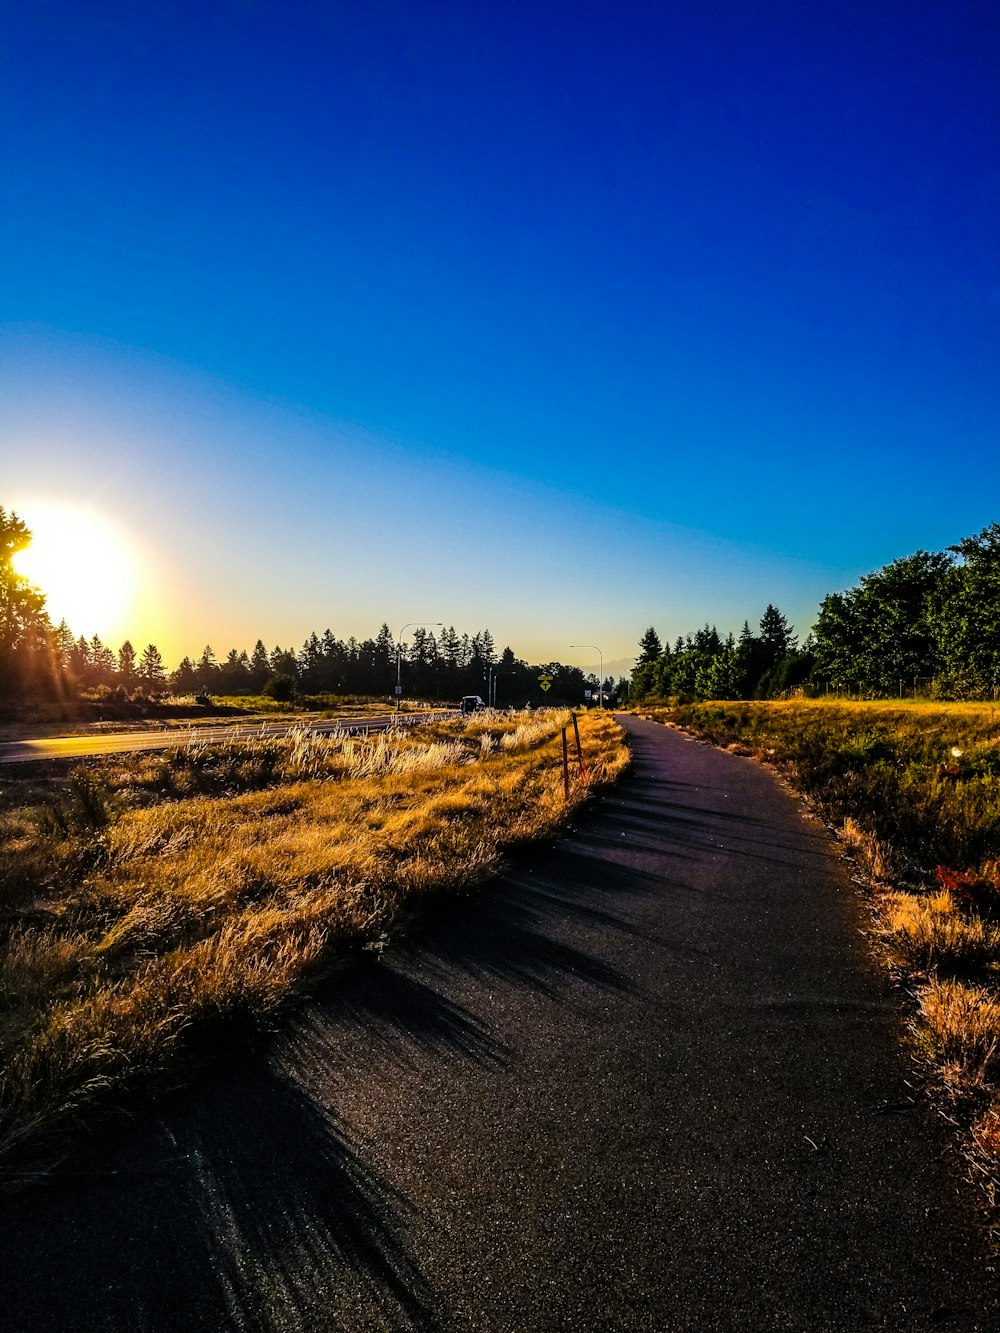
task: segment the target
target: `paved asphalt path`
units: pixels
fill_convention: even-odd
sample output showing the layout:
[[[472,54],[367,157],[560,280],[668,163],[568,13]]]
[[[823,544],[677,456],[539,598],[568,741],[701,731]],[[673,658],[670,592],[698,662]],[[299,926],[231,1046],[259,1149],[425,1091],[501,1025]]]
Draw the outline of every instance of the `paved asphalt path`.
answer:
[[[77,1152],[50,1180],[0,1203],[0,1326],[16,1330],[479,1330],[907,1330],[999,1328],[995,1289],[972,1191],[965,1187],[942,1120],[912,1090],[898,1003],[866,956],[855,893],[823,830],[758,766],[631,718],[635,770],[553,847],[524,857],[496,884],[435,908],[388,948],[348,967],[267,1037]]]

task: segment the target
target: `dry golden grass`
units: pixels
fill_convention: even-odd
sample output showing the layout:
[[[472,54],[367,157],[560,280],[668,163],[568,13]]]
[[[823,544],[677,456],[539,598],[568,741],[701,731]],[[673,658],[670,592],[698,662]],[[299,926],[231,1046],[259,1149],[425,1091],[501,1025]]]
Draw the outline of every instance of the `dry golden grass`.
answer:
[[[933,1034],[948,1074],[958,1084],[965,1087],[981,1084],[992,1070],[1000,1037],[1000,1002],[993,992],[984,988],[935,978],[920,992],[920,1006],[929,1031]]]
[[[902,963],[920,969],[941,968],[949,972],[977,971],[990,963],[1000,949],[1000,930],[979,918],[961,913],[951,892],[945,890],[934,893],[887,892],[879,900],[883,932]]]
[[[283,742],[269,740],[238,747],[199,746],[97,765],[53,801],[27,812],[9,807],[3,816],[14,838],[0,859],[5,887],[6,947],[0,955],[0,1151],[16,1156],[26,1143],[95,1099],[143,1080],[169,1062],[183,1037],[210,1019],[267,1013],[310,979],[338,950],[374,940],[383,933],[402,904],[428,893],[467,886],[498,868],[504,848],[545,835],[597,786],[613,781],[628,763],[621,732],[612,719],[592,713],[579,719],[590,776],[564,796],[559,731],[570,715],[550,710],[525,720],[489,714],[366,737],[318,737],[302,729]]]

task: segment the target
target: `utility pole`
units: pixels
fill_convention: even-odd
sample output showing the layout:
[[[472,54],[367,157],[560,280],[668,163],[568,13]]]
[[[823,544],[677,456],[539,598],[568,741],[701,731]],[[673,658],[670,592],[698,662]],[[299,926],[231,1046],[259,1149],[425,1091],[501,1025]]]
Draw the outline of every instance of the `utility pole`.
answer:
[[[444,622],[407,622],[400,631],[396,643],[396,656],[397,674],[395,692],[397,714],[400,710],[402,692],[401,679],[401,655],[402,637],[406,629],[413,627],[442,627]]]
[[[599,698],[599,707],[604,707],[603,662],[603,655],[600,648],[592,644],[581,645],[577,644],[569,646],[573,648],[590,648],[598,652],[600,663],[600,671],[598,696]]]

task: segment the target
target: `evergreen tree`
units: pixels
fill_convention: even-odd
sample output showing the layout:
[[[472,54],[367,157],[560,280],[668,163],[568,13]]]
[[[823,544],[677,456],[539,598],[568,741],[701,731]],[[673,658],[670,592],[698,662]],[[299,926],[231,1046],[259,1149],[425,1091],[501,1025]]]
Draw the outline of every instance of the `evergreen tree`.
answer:
[[[650,626],[639,641],[638,646],[640,650],[632,675],[630,685],[631,693],[637,700],[654,694],[668,694],[669,686],[665,686],[662,678],[661,661],[663,650],[660,639],[654,627]]]
[[[85,685],[89,678],[89,660],[90,654],[88,641],[81,635],[73,646],[70,657],[71,672],[78,684]]]
[[[217,689],[224,694],[242,694],[248,690],[250,677],[249,662],[246,652],[232,648],[218,668],[216,682]]]
[[[694,635],[694,647],[696,651],[713,656],[721,650],[721,639],[715,626],[710,626],[706,623],[703,628]]]
[[[387,623],[382,623],[374,645],[373,660],[373,678],[370,692],[378,694],[391,693],[395,684],[396,672],[396,644]]]
[[[171,688],[175,694],[184,695],[195,693],[199,688],[198,675],[195,666],[190,657],[185,656],[171,677]]]
[[[796,642],[793,629],[788,623],[786,617],[772,604],[768,604],[761,618],[760,625],[760,641],[771,666],[794,649]]]
[[[259,692],[263,687],[271,674],[271,667],[266,648],[262,640],[258,639],[255,645],[250,658],[250,673],[249,686],[252,692]]]
[[[206,645],[197,664],[196,669],[198,688],[201,692],[210,693],[217,690],[218,684],[218,666],[214,652],[210,645]]]
[[[293,683],[297,683],[299,668],[297,655],[294,651],[276,646],[272,651],[269,658],[270,664],[270,676],[288,676]]]
[[[654,627],[650,626],[639,641],[640,652],[635,665],[640,668],[655,663],[661,655],[662,647],[660,639]]]
[[[316,692],[321,688],[323,669],[323,648],[320,640],[314,631],[306,640],[298,656],[298,678],[303,689]]]
[[[137,661],[135,649],[127,639],[121,646],[118,653],[117,671],[118,681],[123,688],[127,690],[133,689],[137,680]]]
[[[150,644],[145,647],[139,662],[138,671],[139,678],[144,688],[151,694],[158,694],[164,692],[166,685],[166,675],[161,654],[155,645]]]
[[[73,675],[74,652],[76,647],[71,630],[63,618],[54,631],[54,644],[62,672],[67,675]]]
[[[116,670],[117,665],[115,655],[111,649],[105,645],[96,633],[90,640],[88,655],[88,683],[93,686],[108,685],[112,683]]]

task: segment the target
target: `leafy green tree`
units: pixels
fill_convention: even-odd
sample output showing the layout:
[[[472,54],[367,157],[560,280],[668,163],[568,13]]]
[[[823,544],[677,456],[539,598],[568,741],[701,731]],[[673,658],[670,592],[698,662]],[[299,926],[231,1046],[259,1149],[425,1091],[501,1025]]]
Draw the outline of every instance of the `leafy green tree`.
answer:
[[[274,675],[266,682],[262,692],[264,695],[281,702],[291,702],[295,699],[296,687],[296,681],[290,674],[280,673]]]
[[[854,592],[828,594],[822,601],[814,630],[815,642],[815,674],[818,679],[839,688],[846,688],[858,680],[859,664],[865,640],[861,611],[856,602]]]
[[[31,544],[31,532],[14,511],[8,513],[0,506],[0,690],[7,694],[23,693],[34,686],[32,667],[37,662],[39,654],[54,653],[49,622],[44,609],[45,595],[14,569],[14,557]]]
[[[901,681],[934,674],[940,662],[929,613],[932,599],[952,563],[948,555],[917,550],[913,555],[899,559],[862,579],[857,596],[857,605],[865,627],[864,642],[859,660],[860,678],[872,692],[895,693]]]
[[[702,665],[697,676],[696,683],[700,695],[707,699],[732,700],[746,697],[743,692],[743,678],[738,649],[731,635],[729,641],[723,645],[719,652],[709,657]]]
[[[995,523],[948,549],[955,559],[929,593],[927,600],[927,621],[933,637],[938,667],[941,673],[940,692],[958,696],[993,696],[1000,681],[1000,524]]]

